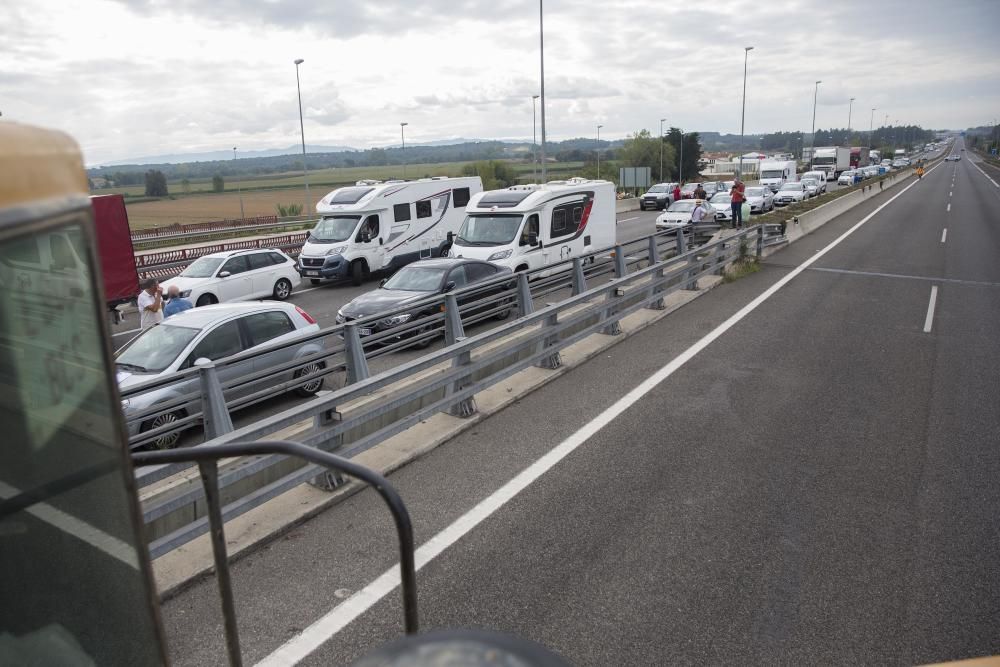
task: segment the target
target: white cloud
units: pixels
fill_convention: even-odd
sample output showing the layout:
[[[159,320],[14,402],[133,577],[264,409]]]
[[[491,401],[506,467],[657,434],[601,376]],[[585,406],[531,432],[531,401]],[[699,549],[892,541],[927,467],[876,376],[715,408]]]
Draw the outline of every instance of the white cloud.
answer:
[[[408,121],[407,139],[416,142],[458,137],[531,137],[531,97],[538,89],[537,3],[533,0],[426,0],[422,1],[200,0],[17,0],[0,15],[0,110],[6,118],[66,129],[80,141],[89,162],[239,145],[242,151],[297,143],[298,115],[293,59],[299,57],[307,143],[366,146],[398,142],[399,121]],[[644,127],[656,130],[659,117],[690,130],[739,131],[744,45],[751,45],[746,121],[747,132],[810,129],[814,80],[821,79],[816,126],[846,125],[848,98],[856,97],[851,125],[866,128],[874,106],[876,125],[885,119],[934,127],[963,127],[992,120],[1000,102],[1000,61],[992,31],[1000,22],[1000,2],[953,0],[944,14],[933,0],[822,3],[814,0],[784,0],[770,12],[756,0],[721,0],[696,6],[660,0],[546,0],[546,128],[553,139],[593,134],[597,123],[603,123],[602,136],[614,138]]]

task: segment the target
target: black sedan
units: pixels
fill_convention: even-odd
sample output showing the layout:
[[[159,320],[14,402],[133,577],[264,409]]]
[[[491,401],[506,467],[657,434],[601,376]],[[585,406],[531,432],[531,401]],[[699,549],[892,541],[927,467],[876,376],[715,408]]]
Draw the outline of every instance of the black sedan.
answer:
[[[358,331],[362,338],[393,329],[400,329],[399,335],[382,339],[383,343],[388,344],[407,337],[421,335],[418,345],[425,346],[431,342],[433,336],[422,336],[432,328],[415,326],[410,323],[440,311],[440,303],[429,306],[416,304],[435,294],[443,294],[505,274],[512,274],[510,268],[476,260],[460,258],[438,258],[413,262],[381,282],[378,288],[355,298],[338,311],[336,322],[343,323],[387,312],[386,318],[367,323]],[[489,292],[475,290],[470,294],[460,294],[458,300],[460,306],[475,301],[479,301],[494,293],[498,294],[512,287],[514,282],[500,282]],[[510,313],[511,297],[505,297],[507,308],[494,314],[495,319],[505,319]],[[495,308],[499,303],[488,302],[476,308],[477,313]],[[414,310],[406,310],[406,305],[414,303]],[[462,313],[474,317],[476,313]]]

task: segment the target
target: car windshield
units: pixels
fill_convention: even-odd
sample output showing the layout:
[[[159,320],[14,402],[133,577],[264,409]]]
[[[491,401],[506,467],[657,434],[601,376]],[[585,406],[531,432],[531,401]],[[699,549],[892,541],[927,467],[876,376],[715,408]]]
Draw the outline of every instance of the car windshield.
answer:
[[[726,203],[731,202],[731,194],[724,192],[720,192],[714,195],[713,195],[710,201],[713,203]]]
[[[699,183],[688,183],[681,188],[682,192],[692,192],[697,189]]]
[[[148,329],[141,334],[118,353],[115,360],[117,370],[122,371],[142,373],[159,373],[172,364],[200,331],[200,329],[170,324],[161,324]]]
[[[781,186],[780,190],[785,191],[802,191],[803,187],[802,183],[786,183]]]
[[[761,172],[760,177],[763,178],[781,178],[783,175],[783,171],[779,170],[767,170]]]
[[[697,204],[694,200],[677,201],[669,206],[668,211],[673,212],[689,212],[693,210]]]
[[[418,267],[410,265],[401,269],[385,282],[382,288],[387,289],[422,292],[431,292],[436,291],[440,288],[442,280],[447,268]]]
[[[747,197],[761,197],[765,195],[765,193],[770,191],[762,187],[751,187],[746,190]]]
[[[455,245],[468,246],[483,246],[504,245],[512,242],[520,226],[522,218],[522,214],[508,215],[483,215],[478,214],[467,216],[455,240]]]
[[[651,187],[648,191],[650,193],[654,193],[669,192],[670,188],[665,185],[656,185]]]
[[[225,258],[211,257],[203,257],[198,259],[182,271],[179,275],[180,277],[199,278],[209,277],[213,275]]]
[[[816,186],[819,182],[814,179],[803,179],[801,182],[803,186]]]
[[[310,241],[318,243],[330,243],[344,241],[351,237],[357,224],[361,216],[332,216],[321,218],[317,223],[315,227],[311,230],[311,236]]]

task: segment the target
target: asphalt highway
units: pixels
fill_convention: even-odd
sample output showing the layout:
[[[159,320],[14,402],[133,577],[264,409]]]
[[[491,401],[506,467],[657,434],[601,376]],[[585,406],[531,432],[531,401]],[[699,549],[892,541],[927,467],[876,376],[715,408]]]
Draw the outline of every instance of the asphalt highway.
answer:
[[[995,217],[1000,191],[967,160],[939,165],[905,192],[902,185],[872,199],[766,260],[761,271],[708,293],[669,317],[565,375],[390,476],[413,514],[417,537],[422,628],[487,627],[539,640],[578,665],[741,664],[916,664],[1000,653],[1000,409],[1000,345],[1000,230]],[[402,632],[398,588],[382,596],[371,583],[397,563],[391,525],[375,495],[363,491],[232,567],[246,661],[281,665],[280,655],[300,657],[305,665],[343,664]],[[162,609],[173,664],[222,664],[225,652],[214,582],[207,580],[169,600]],[[358,591],[372,592],[355,615],[340,605]]]

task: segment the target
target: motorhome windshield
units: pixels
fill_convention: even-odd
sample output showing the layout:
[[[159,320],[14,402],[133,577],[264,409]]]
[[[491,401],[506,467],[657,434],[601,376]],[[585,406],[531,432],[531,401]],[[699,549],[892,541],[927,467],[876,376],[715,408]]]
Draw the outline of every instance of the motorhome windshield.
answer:
[[[510,215],[477,214],[467,216],[455,241],[455,245],[468,246],[488,246],[509,244],[514,240],[522,220],[522,214]]]
[[[344,241],[351,237],[361,216],[333,216],[321,218],[311,232],[311,236],[310,241],[317,243],[330,243]]]
[[[763,178],[783,178],[783,171],[779,170],[766,170],[762,171],[760,177]]]

